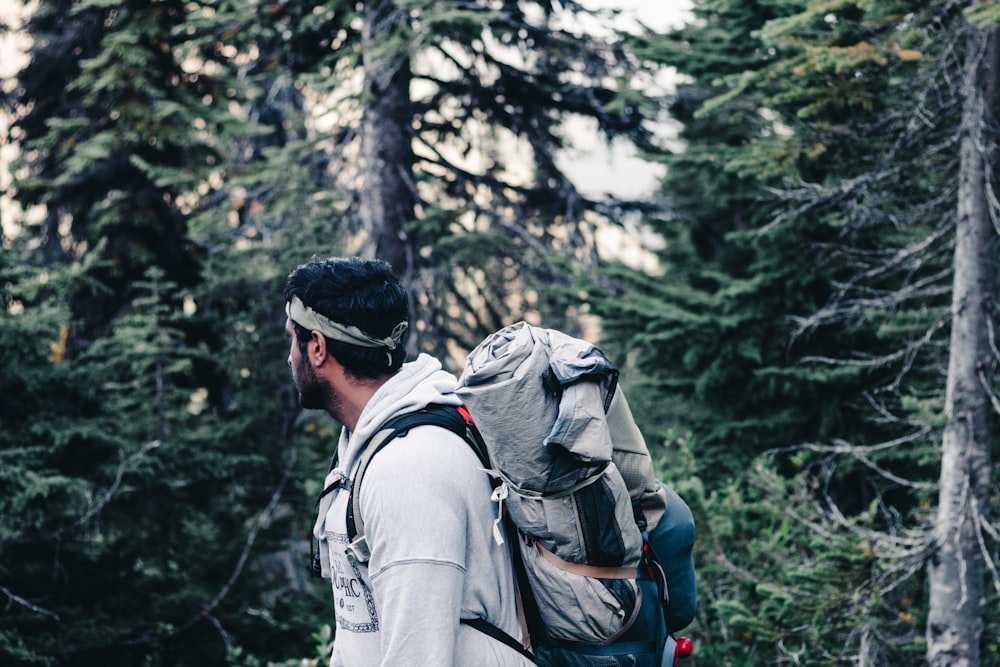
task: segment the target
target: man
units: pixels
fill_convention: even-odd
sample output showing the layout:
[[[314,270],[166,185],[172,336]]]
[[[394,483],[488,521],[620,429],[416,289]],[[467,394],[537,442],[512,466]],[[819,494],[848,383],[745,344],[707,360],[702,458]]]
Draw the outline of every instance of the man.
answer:
[[[532,664],[515,649],[461,621],[479,618],[515,638],[522,638],[508,547],[493,540],[494,514],[490,482],[472,448],[462,438],[440,426],[420,425],[386,445],[368,464],[353,503],[362,518],[371,559],[366,563],[352,550],[348,519],[350,489],[365,443],[390,418],[435,404],[458,405],[456,379],[428,354],[404,364],[408,306],[408,296],[385,262],[346,258],[314,260],[293,270],[285,283],[286,331],[291,340],[288,360],[303,408],[323,409],[343,425],[335,465],[327,478],[315,531],[323,575],[332,580],[337,627],[331,666],[353,667],[384,665],[454,666],[518,666]]]

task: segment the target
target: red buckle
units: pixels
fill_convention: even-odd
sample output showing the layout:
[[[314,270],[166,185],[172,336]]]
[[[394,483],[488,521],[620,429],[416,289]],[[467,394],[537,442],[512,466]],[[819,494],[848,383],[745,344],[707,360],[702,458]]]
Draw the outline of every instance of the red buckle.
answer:
[[[465,405],[460,405],[455,408],[463,418],[468,422],[475,424],[475,421],[468,410]]]

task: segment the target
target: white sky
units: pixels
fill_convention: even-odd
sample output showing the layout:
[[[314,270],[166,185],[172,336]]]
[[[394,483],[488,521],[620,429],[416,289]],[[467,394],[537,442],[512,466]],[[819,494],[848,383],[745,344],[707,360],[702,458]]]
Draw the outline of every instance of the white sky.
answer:
[[[4,114],[0,114],[0,222],[8,226],[12,211],[8,191],[11,186],[11,177],[8,172],[8,166],[14,155],[14,149],[7,140],[10,119]],[[0,36],[0,84],[6,92],[13,84],[13,77],[22,65],[24,59],[19,53],[19,48],[25,48],[24,40],[15,33]],[[17,0],[0,0],[0,21],[11,22],[21,8],[21,3]]]
[[[568,152],[559,165],[585,195],[594,196],[613,194],[623,198],[644,196],[654,190],[663,171],[637,157],[631,145],[622,142],[609,146],[595,135],[594,124],[578,123],[580,128],[570,127],[570,131],[578,137],[575,143],[575,150]],[[620,8],[625,27],[633,17],[656,30],[663,30],[683,24],[690,6],[690,0],[584,0],[584,4],[594,7]],[[664,77],[656,83],[668,87],[672,85],[671,72],[664,72]]]
[[[19,44],[23,47],[23,41],[16,33],[9,35],[0,35],[0,82],[5,83],[11,76],[16,73],[21,63],[21,59],[18,55],[17,49]],[[18,15],[18,11],[23,11],[21,0],[0,0],[0,21],[9,22]]]

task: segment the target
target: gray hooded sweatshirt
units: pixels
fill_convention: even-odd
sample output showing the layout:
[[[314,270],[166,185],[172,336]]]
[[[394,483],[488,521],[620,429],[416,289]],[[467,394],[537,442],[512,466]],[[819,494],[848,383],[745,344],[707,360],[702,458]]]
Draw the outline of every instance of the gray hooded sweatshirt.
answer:
[[[460,622],[461,618],[482,618],[517,639],[521,639],[508,546],[495,543],[492,530],[497,506],[491,501],[491,482],[468,443],[440,426],[419,426],[388,444],[370,462],[355,500],[363,517],[372,559],[365,565],[347,557],[348,539],[346,521],[349,486],[335,490],[321,508],[315,531],[320,540],[324,574],[331,577],[337,625],[331,667],[418,666],[422,667],[491,666],[520,666],[532,664],[515,650]],[[354,476],[362,445],[388,418],[433,404],[459,405],[455,379],[431,356],[421,355],[384,384],[365,407],[353,432],[343,431],[338,445],[339,465],[327,476],[326,485]]]

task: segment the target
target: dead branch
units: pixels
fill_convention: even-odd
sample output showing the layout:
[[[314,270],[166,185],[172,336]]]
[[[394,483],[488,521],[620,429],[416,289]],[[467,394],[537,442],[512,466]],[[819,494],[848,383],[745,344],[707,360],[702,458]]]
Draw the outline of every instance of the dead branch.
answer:
[[[0,585],[0,592],[7,596],[8,600],[8,608],[12,602],[20,605],[34,612],[50,617],[57,621],[61,620],[60,616],[56,613],[34,604],[12,592],[12,591],[4,586]]]

